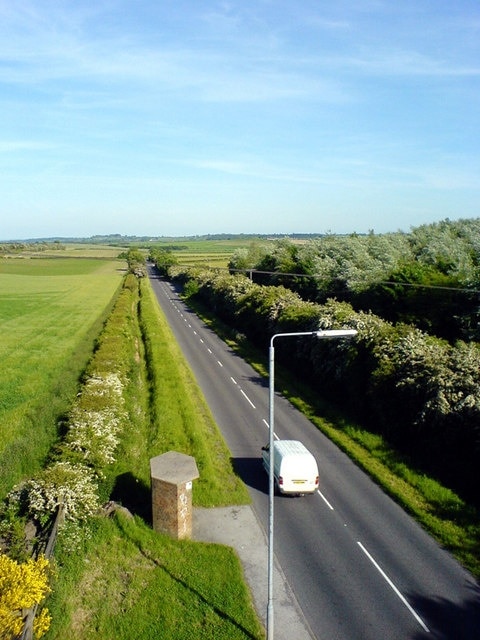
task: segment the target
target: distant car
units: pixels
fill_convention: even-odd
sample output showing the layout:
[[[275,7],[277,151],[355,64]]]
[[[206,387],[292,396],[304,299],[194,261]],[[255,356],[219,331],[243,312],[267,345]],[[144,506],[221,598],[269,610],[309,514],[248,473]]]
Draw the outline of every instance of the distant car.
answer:
[[[319,476],[317,463],[314,457],[300,441],[294,440],[278,440],[274,442],[274,478],[275,488],[282,494],[302,495],[314,493],[317,489],[319,485]],[[270,455],[269,446],[262,447],[262,464],[268,475],[269,473]]]

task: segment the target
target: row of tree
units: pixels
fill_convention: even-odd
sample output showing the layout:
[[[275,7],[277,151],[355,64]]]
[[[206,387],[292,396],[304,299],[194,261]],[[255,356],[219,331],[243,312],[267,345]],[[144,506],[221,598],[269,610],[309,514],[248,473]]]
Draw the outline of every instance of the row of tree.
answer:
[[[303,242],[285,239],[270,243],[259,243],[237,250],[229,261],[230,272],[248,273],[258,284],[282,285],[298,293],[303,299],[323,303],[330,298],[350,302],[356,310],[371,311],[389,321],[411,323],[426,331],[453,341],[459,338],[467,340],[480,340],[479,290],[480,286],[480,218],[454,221],[446,221],[420,226],[409,233],[374,234],[341,236],[329,235]]]
[[[336,402],[353,412],[371,430],[382,434],[393,445],[406,454],[423,470],[437,477],[473,503],[480,504],[475,487],[480,459],[480,376],[479,365],[480,349],[476,343],[457,342],[454,346],[445,340],[430,335],[416,327],[402,323],[394,324],[370,312],[356,311],[350,303],[329,299],[323,304],[302,299],[299,294],[283,286],[263,286],[243,275],[176,265],[167,268],[170,277],[181,283],[188,294],[197,296],[220,317],[266,351],[272,334],[347,327],[358,329],[358,334],[353,340],[343,341],[292,339],[279,342],[276,355],[303,379],[307,379],[318,394]]]
[[[0,246],[0,255],[5,255],[18,254],[26,251],[31,252],[37,252],[57,250],[60,251],[65,249],[65,245],[57,241],[16,241],[1,243]]]

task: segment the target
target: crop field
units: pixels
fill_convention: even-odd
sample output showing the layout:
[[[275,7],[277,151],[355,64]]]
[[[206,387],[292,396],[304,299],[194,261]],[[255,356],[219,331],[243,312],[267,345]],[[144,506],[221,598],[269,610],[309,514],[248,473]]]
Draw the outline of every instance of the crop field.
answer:
[[[40,257],[43,258],[49,257],[56,258],[80,258],[78,257],[88,258],[115,259],[124,249],[117,246],[69,242],[63,243],[57,243],[51,242],[49,243],[41,243],[28,245],[9,254],[17,257],[34,258]]]
[[[11,484],[36,471],[42,464],[43,460],[56,437],[57,419],[75,393],[78,378],[90,355],[104,315],[121,281],[124,263],[112,260],[55,258],[37,259],[8,258],[0,260],[0,356],[2,364],[0,371],[0,499],[10,490]]]
[[[186,253],[182,253],[174,254],[180,264],[187,266],[203,266],[207,268],[227,268],[231,254],[229,253],[208,254],[184,252]]]
[[[176,252],[181,252],[193,254],[222,254],[231,255],[237,249],[243,247],[248,247],[253,242],[260,241],[252,237],[244,238],[240,236],[232,239],[209,239],[200,239],[196,240],[184,239],[169,239],[164,242],[154,242],[154,247],[169,249]]]
[[[253,243],[267,243],[269,241],[252,238],[245,238],[239,237],[234,239],[210,240],[198,240],[170,239],[162,243],[155,242],[154,247],[171,250],[179,264],[191,266],[192,265],[210,268],[227,268],[230,259],[235,250],[242,248],[247,248]]]

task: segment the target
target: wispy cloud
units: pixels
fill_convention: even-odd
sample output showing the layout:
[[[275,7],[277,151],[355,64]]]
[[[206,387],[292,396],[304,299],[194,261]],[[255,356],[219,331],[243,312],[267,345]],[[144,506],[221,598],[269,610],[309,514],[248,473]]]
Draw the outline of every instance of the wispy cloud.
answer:
[[[240,60],[227,54],[187,49],[147,48],[127,42],[115,40],[85,43],[63,37],[63,43],[45,42],[34,51],[22,49],[14,54],[3,51],[1,55],[4,61],[0,73],[0,80],[11,84],[41,86],[47,91],[49,86],[56,91],[56,83],[61,80],[66,81],[71,85],[74,80],[88,85],[104,95],[115,90],[115,84],[130,83],[132,87],[149,86],[158,91],[176,92],[179,97],[184,93],[188,93],[188,99],[224,102],[263,102],[294,98],[301,99],[306,98],[328,102],[344,101],[349,96],[338,82],[329,77],[312,74],[309,67],[284,59],[275,60],[251,57]]]
[[[41,142],[33,140],[0,140],[0,153],[9,153],[39,151],[51,150],[57,146],[50,143]]]
[[[56,12],[49,21],[32,3],[21,2],[15,10],[3,8],[4,25],[0,27],[0,80],[11,85],[41,87],[45,92],[56,91],[60,83],[72,87],[75,81],[101,93],[115,92],[115,87],[127,83],[134,87],[150,87],[154,92],[165,91],[194,100],[218,102],[259,102],[306,98],[328,102],[344,101],[347,97],[346,90],[327,73],[319,74],[307,64],[271,42],[235,28],[239,18],[222,15],[208,16],[209,21],[224,19],[230,26],[218,30],[222,34],[219,43],[209,37],[205,40],[198,39],[190,47],[179,43],[173,44],[159,38],[155,43],[135,32],[109,30],[98,38],[83,27],[86,16],[74,9],[71,16]],[[227,38],[229,30],[237,33],[236,45]]]
[[[467,65],[452,61],[445,57],[434,57],[412,50],[399,49],[395,50],[389,49],[378,49],[374,52],[360,53],[356,56],[339,57],[331,60],[333,64],[359,71],[364,74],[386,76],[420,76],[441,77],[464,76],[480,76],[480,65]]]

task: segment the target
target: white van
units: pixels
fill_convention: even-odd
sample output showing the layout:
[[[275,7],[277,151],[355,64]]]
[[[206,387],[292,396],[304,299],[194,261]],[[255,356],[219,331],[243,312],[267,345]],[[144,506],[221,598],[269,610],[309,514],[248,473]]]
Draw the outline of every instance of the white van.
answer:
[[[300,441],[292,440],[279,440],[274,442],[274,481],[276,489],[283,494],[298,494],[314,493],[318,487],[319,483],[318,467],[314,457]],[[263,465],[268,475],[270,458],[269,446],[262,447],[262,459]]]

